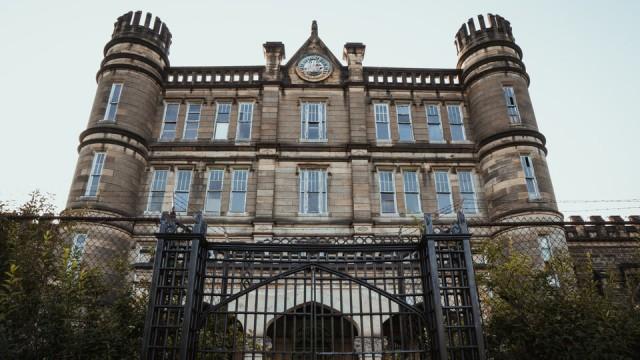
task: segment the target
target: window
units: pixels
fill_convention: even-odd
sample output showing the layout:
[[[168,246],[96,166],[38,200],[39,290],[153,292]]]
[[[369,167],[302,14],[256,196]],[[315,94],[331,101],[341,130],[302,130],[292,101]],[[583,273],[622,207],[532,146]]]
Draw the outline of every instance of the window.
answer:
[[[192,172],[191,170],[178,170],[176,177],[176,185],[174,191],[174,210],[178,213],[186,213],[188,208],[189,194],[191,182]]]
[[[379,141],[389,141],[390,139],[389,117],[389,113],[388,104],[384,103],[375,103],[374,106],[374,110],[376,126],[376,139]]]
[[[475,192],[474,185],[474,179],[472,171],[460,171],[460,169],[457,173],[459,184],[461,200],[462,200],[462,209],[465,214],[475,214],[478,212]]]
[[[380,202],[381,214],[397,214],[396,207],[395,188],[394,175],[394,171],[378,171],[379,180],[380,198]]]
[[[435,179],[436,193],[438,210],[436,211],[440,214],[448,214],[453,212],[453,207],[450,186],[449,177],[447,171],[435,171],[434,175]]]
[[[253,109],[253,103],[240,103],[239,105],[238,124],[236,136],[236,140],[249,141],[251,136],[251,132]]]
[[[511,124],[520,124],[521,120],[514,91],[513,87],[503,87],[503,91],[507,107],[507,111]]]
[[[521,162],[524,172],[525,178],[529,199],[540,199],[540,195],[532,161],[529,155],[525,155],[520,156]]]
[[[412,127],[411,114],[410,105],[396,105],[397,120],[398,124],[399,140],[401,141],[410,142],[414,141]]]
[[[208,184],[205,205],[205,212],[210,213],[219,214],[221,209],[221,200],[222,196],[224,169],[215,169],[209,171]]]
[[[168,170],[155,170],[153,173],[153,177],[150,192],[147,209],[148,212],[161,212],[164,199],[164,195],[167,181]]]
[[[86,243],[87,238],[87,234],[79,233],[74,236],[71,251],[71,257],[75,259],[81,259],[83,255]]]
[[[326,140],[326,112],[324,103],[302,103],[301,112],[301,138],[305,140]]]
[[[419,186],[418,175],[417,171],[413,170],[404,170],[403,173],[404,193],[405,197],[405,206],[407,214],[418,214],[422,213],[421,207]]]
[[[112,85],[108,101],[107,106],[103,120],[108,121],[115,121],[118,105],[120,98],[122,90],[123,84],[119,83],[114,83]]]
[[[227,140],[228,138],[229,120],[230,122],[231,104],[229,103],[217,103],[216,116],[215,125],[214,140]]]
[[[166,103],[165,108],[163,120],[163,124],[160,139],[162,141],[171,141],[175,139],[176,135],[176,131],[178,115],[180,104],[178,103]]]
[[[198,103],[189,103],[187,108],[187,112],[185,122],[185,126],[183,134],[183,139],[188,140],[193,140],[197,139],[199,125],[202,105]]]
[[[317,169],[305,169],[300,171],[299,180],[299,191],[300,195],[299,200],[299,212],[305,214],[325,214],[327,211],[327,179],[325,170]]]
[[[97,196],[98,188],[102,171],[103,169],[106,153],[102,152],[94,153],[93,161],[92,162],[91,171],[88,182],[87,187],[85,191],[85,196],[93,197]]]
[[[245,208],[247,187],[248,173],[249,173],[248,169],[234,169],[232,173],[231,195],[230,199],[229,212],[232,213],[245,213]]]
[[[427,105],[427,122],[429,137],[430,141],[440,142],[444,140],[441,122],[440,117],[440,111],[438,105]]]
[[[541,256],[542,260],[546,263],[546,262],[550,261],[553,254],[553,250],[552,248],[550,239],[548,235],[543,235],[538,237],[538,242]]]
[[[462,141],[466,140],[463,122],[460,105],[448,105],[447,107],[449,123],[451,132],[451,141]]]

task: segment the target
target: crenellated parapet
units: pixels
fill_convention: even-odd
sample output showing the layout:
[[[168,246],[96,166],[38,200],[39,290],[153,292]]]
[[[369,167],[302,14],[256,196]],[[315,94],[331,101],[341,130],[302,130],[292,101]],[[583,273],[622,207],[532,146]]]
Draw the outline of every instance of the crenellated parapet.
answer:
[[[461,26],[455,37],[455,44],[459,55],[467,51],[472,47],[492,42],[494,43],[499,42],[515,43],[510,22],[499,15],[488,14],[486,17],[483,15],[478,15],[477,18],[471,18]]]
[[[604,242],[614,240],[614,241],[633,240],[637,241],[640,240],[640,216],[636,215],[630,215],[627,220],[620,216],[609,216],[607,220],[600,216],[590,216],[586,222],[581,216],[570,216],[570,225],[566,226],[567,241],[593,241]]]
[[[168,56],[171,43],[172,35],[168,27],[159,17],[155,17],[153,24],[151,22],[153,15],[147,12],[143,20],[142,15],[142,11],[131,12],[131,11],[118,18],[114,25],[114,30],[112,35],[112,39],[107,46],[116,42],[133,42],[132,39],[141,40],[147,42],[151,45],[157,47],[159,51]]]

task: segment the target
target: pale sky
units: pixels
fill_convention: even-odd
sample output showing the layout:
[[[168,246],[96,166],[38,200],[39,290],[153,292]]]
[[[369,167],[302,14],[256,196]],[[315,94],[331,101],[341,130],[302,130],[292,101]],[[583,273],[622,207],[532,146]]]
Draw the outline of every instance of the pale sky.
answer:
[[[288,55],[292,55],[309,35],[311,20],[318,20],[320,36],[339,59],[345,42],[362,42],[367,45],[364,66],[455,68],[456,62],[454,34],[469,17],[484,13],[500,14],[511,22],[516,40],[524,52],[524,61],[531,79],[530,91],[540,130],[547,138],[549,167],[560,209],[567,215],[615,215],[640,214],[640,164],[640,120],[638,113],[640,74],[640,39],[637,28],[640,18],[640,1],[426,1],[277,1],[273,0],[251,1],[76,1],[0,0],[0,32],[3,36],[0,60],[1,153],[0,200],[15,205],[24,201],[28,193],[36,189],[53,194],[60,209],[64,208],[77,158],[78,135],[85,129],[96,88],[95,76],[102,58],[103,47],[110,38],[115,18],[130,10],[150,11],[167,23],[173,35],[170,59],[173,66],[264,65],[262,44],[267,41],[283,41]]]

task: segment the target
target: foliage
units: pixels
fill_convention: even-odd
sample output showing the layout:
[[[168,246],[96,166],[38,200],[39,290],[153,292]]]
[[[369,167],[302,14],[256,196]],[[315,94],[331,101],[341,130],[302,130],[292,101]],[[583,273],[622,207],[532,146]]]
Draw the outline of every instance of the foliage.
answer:
[[[490,358],[498,359],[637,359],[640,353],[640,310],[628,304],[615,303],[610,296],[599,294],[593,281],[578,284],[574,276],[573,267],[568,254],[559,252],[544,266],[535,263],[531,256],[506,251],[496,244],[487,246],[486,252],[489,265],[486,272],[479,275],[479,285],[486,290],[488,295],[483,305],[486,313],[485,328]]]
[[[0,359],[20,359],[120,359],[137,358],[143,329],[146,298],[135,292],[127,278],[129,270],[125,259],[119,259],[100,268],[87,266],[71,248],[71,240],[74,225],[45,220],[15,221],[0,217],[0,354]],[[16,214],[37,216],[53,212],[47,198],[36,192],[29,201],[17,210]]]

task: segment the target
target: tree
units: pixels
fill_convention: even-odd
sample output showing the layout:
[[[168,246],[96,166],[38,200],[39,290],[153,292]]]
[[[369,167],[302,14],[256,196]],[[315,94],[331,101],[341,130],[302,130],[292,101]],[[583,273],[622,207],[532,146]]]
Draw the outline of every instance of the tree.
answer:
[[[485,328],[490,358],[498,359],[638,359],[640,352],[640,310],[628,304],[616,303],[606,295],[599,294],[593,281],[577,283],[568,253],[557,253],[545,267],[535,265],[531,256],[506,251],[497,245],[488,245],[486,251],[489,264],[487,271],[479,275],[479,285],[488,292],[483,306],[486,313]]]
[[[109,281],[100,268],[86,266],[72,249],[71,242],[74,227],[72,223],[42,219],[38,217],[54,211],[47,198],[36,192],[29,201],[14,212],[11,219],[2,215],[4,208],[0,208],[0,359],[77,359],[81,358],[120,359],[137,358],[143,329],[147,299],[134,290],[127,278],[130,270],[126,259],[118,259],[109,264]],[[113,287],[113,274],[119,274],[121,286]]]

